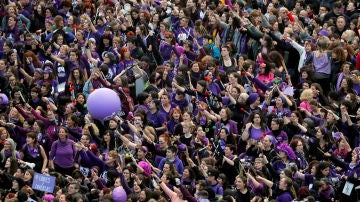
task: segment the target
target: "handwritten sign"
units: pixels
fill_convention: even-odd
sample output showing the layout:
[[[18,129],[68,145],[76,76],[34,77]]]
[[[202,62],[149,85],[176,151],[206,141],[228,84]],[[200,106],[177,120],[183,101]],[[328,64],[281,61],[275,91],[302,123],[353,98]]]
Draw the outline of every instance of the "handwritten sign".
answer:
[[[32,188],[37,190],[46,192],[51,193],[53,192],[55,183],[55,177],[41,174],[39,173],[35,173],[34,176],[33,185],[32,183]]]

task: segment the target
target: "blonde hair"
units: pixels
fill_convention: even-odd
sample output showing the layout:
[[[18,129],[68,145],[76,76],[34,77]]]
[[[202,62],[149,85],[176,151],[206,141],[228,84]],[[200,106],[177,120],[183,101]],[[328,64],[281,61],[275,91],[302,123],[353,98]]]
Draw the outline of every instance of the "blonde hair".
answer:
[[[328,37],[324,36],[319,36],[318,40],[317,41],[318,50],[316,56],[319,57],[320,55],[320,53],[326,52],[330,44],[330,39]]]
[[[355,32],[352,30],[347,30],[342,34],[344,34],[347,36],[343,38],[346,40],[346,42],[350,42],[354,39],[355,35]]]
[[[303,90],[300,96],[300,101],[304,101],[305,100],[310,101],[313,97],[313,93],[311,89],[307,89]]]

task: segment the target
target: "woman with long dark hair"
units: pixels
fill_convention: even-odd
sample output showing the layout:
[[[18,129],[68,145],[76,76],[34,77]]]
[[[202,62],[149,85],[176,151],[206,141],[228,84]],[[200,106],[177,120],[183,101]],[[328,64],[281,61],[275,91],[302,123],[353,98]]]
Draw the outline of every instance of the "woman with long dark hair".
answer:
[[[260,112],[254,112],[249,115],[245,128],[241,137],[243,141],[247,141],[249,139],[260,140],[260,137],[264,134],[266,134],[270,132],[270,131],[266,125],[265,119],[264,118]]]

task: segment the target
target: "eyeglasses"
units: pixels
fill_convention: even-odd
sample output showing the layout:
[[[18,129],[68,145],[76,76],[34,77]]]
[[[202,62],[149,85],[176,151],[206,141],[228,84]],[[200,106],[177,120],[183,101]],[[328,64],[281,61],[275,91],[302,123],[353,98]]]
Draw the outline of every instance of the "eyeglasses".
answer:
[[[304,146],[302,144],[298,144],[297,146]]]

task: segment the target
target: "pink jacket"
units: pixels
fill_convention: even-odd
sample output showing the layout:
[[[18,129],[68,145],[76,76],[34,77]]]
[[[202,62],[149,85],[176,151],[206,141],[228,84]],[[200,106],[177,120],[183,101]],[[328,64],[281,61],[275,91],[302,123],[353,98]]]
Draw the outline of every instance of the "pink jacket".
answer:
[[[305,100],[301,102],[299,106],[300,107],[305,109],[309,112],[313,111],[311,110],[309,102],[306,100]]]

